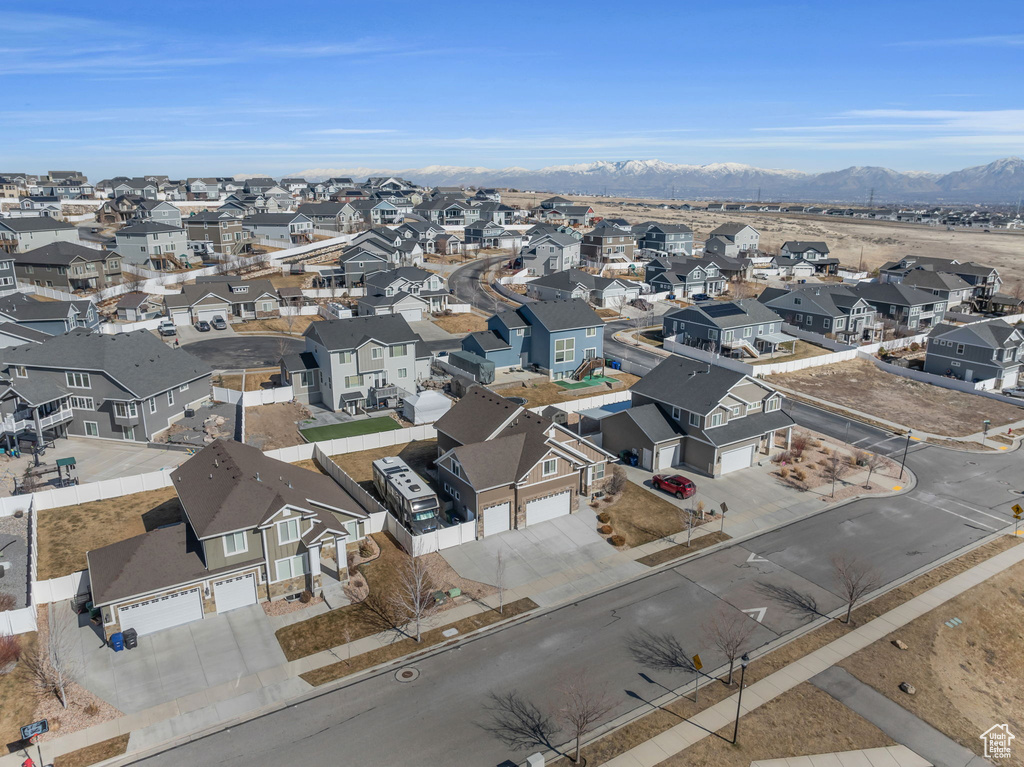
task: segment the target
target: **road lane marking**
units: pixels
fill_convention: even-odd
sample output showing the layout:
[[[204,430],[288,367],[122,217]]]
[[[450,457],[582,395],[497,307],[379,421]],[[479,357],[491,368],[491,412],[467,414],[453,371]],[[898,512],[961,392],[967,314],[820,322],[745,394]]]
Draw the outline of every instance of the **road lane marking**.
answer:
[[[914,498],[913,500],[929,508],[936,509],[948,514],[958,517],[974,524],[993,531],[997,529],[966,516],[943,508],[936,503],[927,503]]]
[[[747,563],[756,563],[760,562],[767,563],[770,561],[761,557],[755,553],[751,553],[747,559]]]
[[[762,623],[766,613],[767,607],[762,607],[760,608],[756,608],[741,610],[741,612],[747,614],[759,623]]]
[[[1006,523],[1006,518],[995,515],[963,503],[954,499],[944,499],[976,512],[992,518],[998,521]]]

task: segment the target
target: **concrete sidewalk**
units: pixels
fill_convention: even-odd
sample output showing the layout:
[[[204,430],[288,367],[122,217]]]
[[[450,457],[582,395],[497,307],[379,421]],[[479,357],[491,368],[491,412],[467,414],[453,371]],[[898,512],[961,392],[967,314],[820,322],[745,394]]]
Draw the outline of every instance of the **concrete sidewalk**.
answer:
[[[929,590],[744,689],[741,714],[747,714],[800,684],[810,680],[865,647],[1002,571],[1024,560],[1024,546],[1017,546],[991,558]],[[738,694],[725,699],[640,745],[604,763],[610,767],[652,767],[716,732],[735,720]],[[673,693],[650,703],[656,706],[665,705],[677,696]]]

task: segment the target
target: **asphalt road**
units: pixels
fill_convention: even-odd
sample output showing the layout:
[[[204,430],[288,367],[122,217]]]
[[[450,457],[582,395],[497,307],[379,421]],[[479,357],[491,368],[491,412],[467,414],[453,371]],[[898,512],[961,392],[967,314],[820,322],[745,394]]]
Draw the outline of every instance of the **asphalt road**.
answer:
[[[304,341],[276,336],[251,336],[233,335],[229,337],[214,338],[185,344],[181,347],[219,370],[235,370],[239,369],[276,366],[283,354],[293,354],[303,351],[305,347]]]
[[[503,302],[498,302],[497,307],[491,296],[482,290],[481,281],[486,271],[495,264],[503,260],[507,260],[507,257],[498,256],[480,259],[468,263],[452,272],[448,278],[449,287],[460,301],[467,303],[480,310],[489,313],[512,310],[512,306]]]
[[[552,703],[557,682],[566,672],[583,669],[594,684],[606,686],[617,702],[608,719],[638,708],[637,698],[648,700],[687,681],[686,674],[647,671],[633,659],[629,649],[637,629],[673,633],[688,654],[699,653],[710,670],[725,660],[711,647],[702,627],[717,612],[747,611],[760,619],[754,638],[758,645],[795,630],[820,614],[840,607],[830,561],[836,553],[851,551],[868,560],[888,583],[975,542],[1007,524],[1010,505],[1024,488],[1020,452],[977,456],[918,444],[909,451],[907,465],[917,473],[921,484],[903,496],[857,500],[670,569],[658,572],[411,663],[421,674],[413,683],[399,683],[390,672],[362,679],[308,701],[146,759],[141,764],[157,766],[196,763],[257,766],[293,763],[344,763],[348,758],[388,765],[458,764],[497,765],[521,761],[530,751],[512,752],[484,727],[491,721],[485,709],[489,692],[515,690],[543,707]],[[808,427],[845,430],[845,420],[800,407],[791,412]],[[872,429],[855,437],[884,440],[887,435]]]

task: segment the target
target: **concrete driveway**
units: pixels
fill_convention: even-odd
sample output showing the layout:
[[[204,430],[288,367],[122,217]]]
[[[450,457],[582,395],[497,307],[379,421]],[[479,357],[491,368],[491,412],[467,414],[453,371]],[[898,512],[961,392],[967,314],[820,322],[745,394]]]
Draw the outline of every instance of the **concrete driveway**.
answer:
[[[275,637],[272,626],[260,605],[247,607],[139,638],[137,648],[116,653],[104,644],[100,631],[81,616],[74,615],[67,601],[54,605],[55,616],[71,627],[72,650],[81,670],[79,683],[123,712],[134,713],[166,702],[200,693],[205,690],[285,663],[286,659]]]
[[[461,340],[461,337],[448,332],[433,322],[428,320],[409,323],[410,327],[426,342],[437,341],[442,341]]]
[[[216,330],[212,329],[201,333],[194,325],[186,325],[176,326],[177,337],[181,344],[185,344],[217,338],[235,337],[236,333],[229,323],[227,328],[223,330]]]
[[[518,530],[512,530],[441,551],[442,555],[460,576],[488,584],[495,585],[497,553],[503,550],[505,563],[505,587],[512,590],[530,584],[531,597],[540,605],[552,604],[587,593],[638,574],[648,568],[620,554],[596,532],[596,515],[588,506],[575,513]]]

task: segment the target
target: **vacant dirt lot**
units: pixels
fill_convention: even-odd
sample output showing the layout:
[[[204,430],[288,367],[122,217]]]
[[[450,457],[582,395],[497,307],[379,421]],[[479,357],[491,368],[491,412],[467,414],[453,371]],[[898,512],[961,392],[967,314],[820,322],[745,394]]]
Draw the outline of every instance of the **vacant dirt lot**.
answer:
[[[505,397],[519,397],[527,399],[527,408],[549,405],[577,398],[597,395],[628,388],[635,384],[639,377],[624,372],[607,370],[605,374],[617,378],[620,383],[609,386],[604,384],[578,389],[567,389],[550,380],[542,379],[490,387],[496,392]]]
[[[433,320],[435,324],[450,333],[457,334],[465,334],[473,332],[482,331],[487,329],[487,324],[486,319],[475,314],[469,313],[438,317]]]
[[[298,403],[280,403],[247,408],[245,410],[245,442],[264,450],[270,450],[304,443],[296,424],[310,416],[309,411]]]
[[[691,227],[697,242],[705,240],[711,230],[724,223],[732,221],[749,224],[761,233],[761,248],[774,254],[787,240],[824,240],[829,244],[832,254],[847,266],[856,267],[862,263],[869,270],[907,254],[917,254],[979,261],[999,269],[1007,286],[1024,279],[1024,232],[947,231],[944,227],[853,219],[834,219],[829,217],[733,211],[686,211],[664,210],[659,206],[680,204],[680,200],[635,200],[624,198],[578,197],[573,200],[591,205],[599,216],[626,218],[631,224],[649,220],[685,224]],[[532,207],[550,195],[502,194],[507,203]],[[623,205],[628,201],[639,205]]]
[[[238,325],[234,328],[236,333],[279,333],[295,335],[301,335],[311,323],[323,319],[318,315],[295,315],[293,316],[253,320]]]
[[[86,552],[135,536],[179,520],[181,515],[180,506],[173,486],[156,490],[72,506],[43,510],[38,513],[39,557],[38,578],[44,580],[69,574],[86,568]]]
[[[1024,621],[1024,604],[1020,587],[1024,572],[1024,564],[1017,564],[853,655],[840,665],[868,684],[974,752],[982,755],[980,734],[996,723],[1007,723],[1014,734],[1024,731],[1024,654],[1020,627]],[[1014,756],[999,763],[1024,765],[1024,751],[1013,748]],[[903,680],[915,685],[916,695],[908,696],[897,688]],[[898,638],[910,647],[903,652],[890,643]],[[956,617],[963,622],[950,628],[945,623]]]
[[[882,372],[871,361],[860,359],[791,373],[769,376],[767,380],[778,385],[917,430],[945,436],[961,437],[981,431],[983,419],[991,419],[991,431],[998,431],[1000,427],[1024,419],[1024,409],[976,395],[945,389]]]

